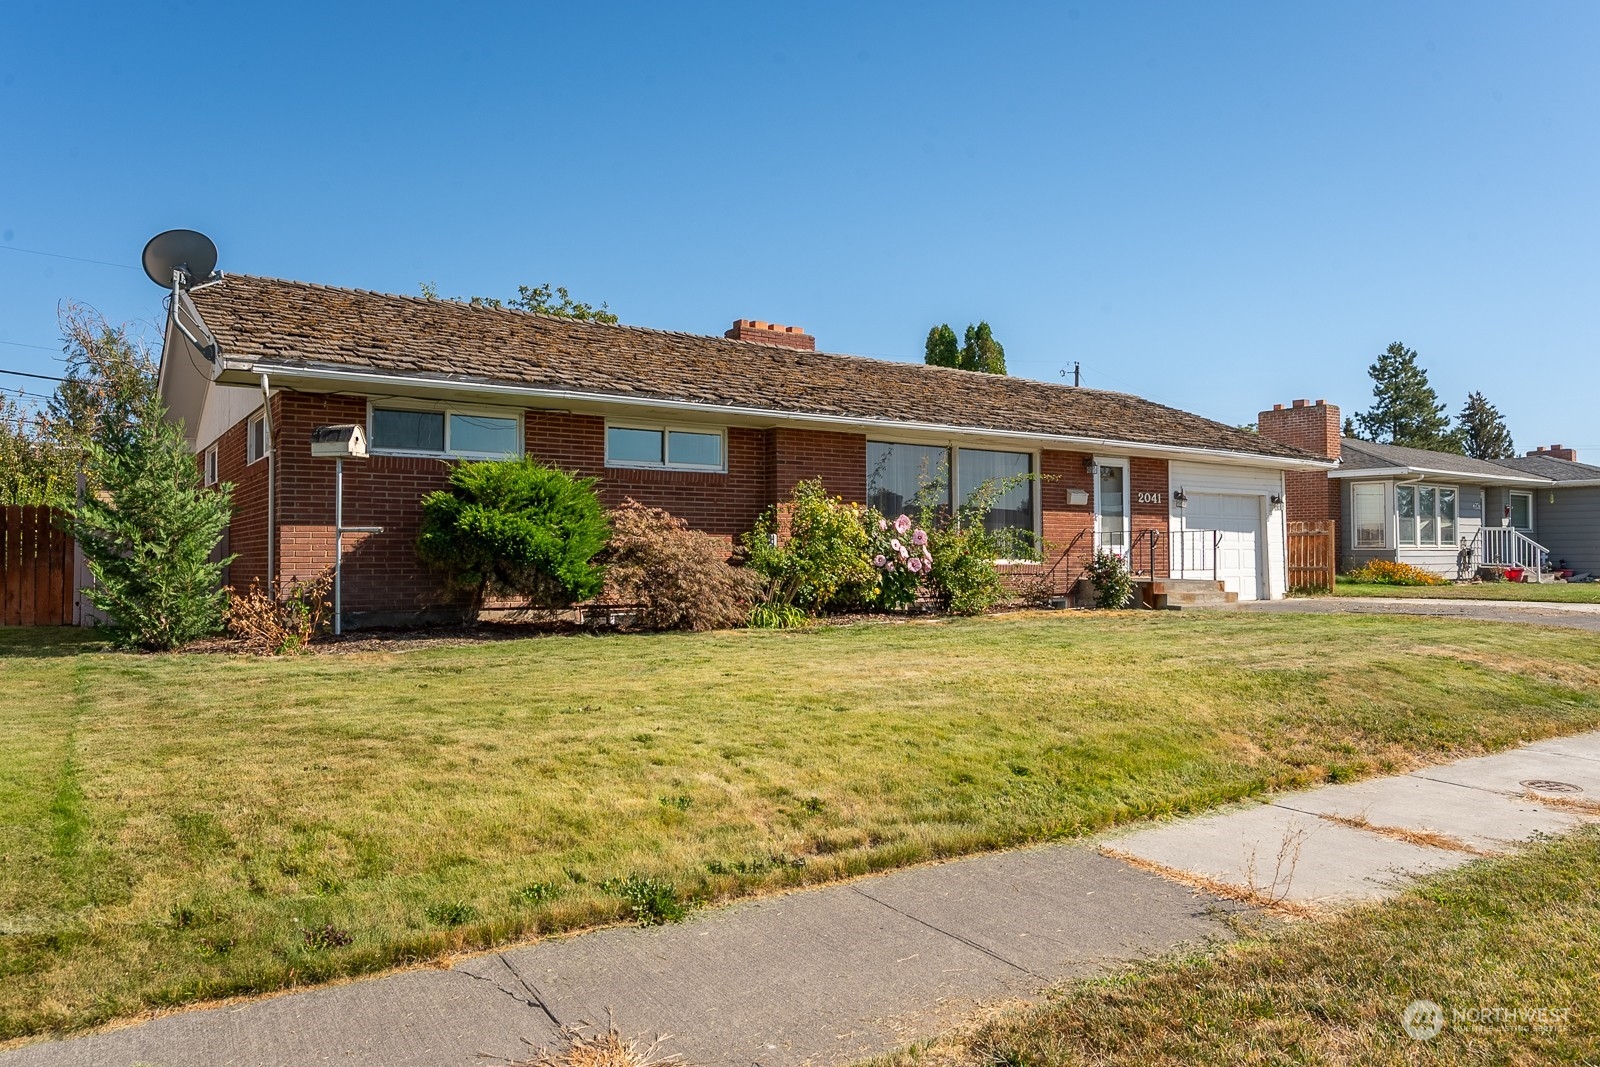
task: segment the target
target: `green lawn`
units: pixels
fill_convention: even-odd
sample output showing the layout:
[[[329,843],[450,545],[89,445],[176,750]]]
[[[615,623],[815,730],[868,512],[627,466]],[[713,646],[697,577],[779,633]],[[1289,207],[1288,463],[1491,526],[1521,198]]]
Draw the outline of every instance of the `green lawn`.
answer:
[[[1121,977],[1072,985],[1036,1009],[1007,1013],[971,1034],[886,1058],[879,1067],[995,1067],[1169,1067],[1300,1064],[1425,1065],[1594,1065],[1600,1045],[1600,833],[1585,832],[1537,845],[1510,859],[1478,862],[1418,886],[1390,903],[1364,907],[1333,919],[1295,925],[1275,936],[1253,937],[1203,957],[1144,965]],[[1430,1000],[1443,1008],[1443,1029],[1431,1038],[1415,1039],[1402,1028],[1402,1011],[1415,1000]]]
[[[411,651],[265,660],[215,655],[132,656],[99,651],[71,632],[0,631],[0,1037],[80,1027],[153,1006],[282,987],[628,916],[630,904],[615,879],[670,881],[674,898],[706,900],[1092,830],[1118,822],[1208,806],[1273,789],[1358,777],[1600,725],[1600,644],[1588,634],[1430,618],[1049,613],[782,632],[547,638]]]
[[[1347,582],[1340,578],[1336,582],[1334,594],[1340,596],[1410,598],[1475,599],[1504,601],[1536,601],[1593,604],[1600,604],[1600,582],[1576,584],[1558,583],[1480,583],[1468,585],[1420,586],[1396,586]]]

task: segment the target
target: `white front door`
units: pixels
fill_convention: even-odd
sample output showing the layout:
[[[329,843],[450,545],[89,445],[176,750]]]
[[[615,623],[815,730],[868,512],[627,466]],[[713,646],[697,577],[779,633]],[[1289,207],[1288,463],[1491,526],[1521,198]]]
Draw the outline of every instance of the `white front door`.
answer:
[[[1238,593],[1241,600],[1255,600],[1261,597],[1262,550],[1265,545],[1261,497],[1248,495],[1191,493],[1184,511],[1184,525],[1187,538],[1204,542],[1205,552],[1214,553],[1214,575],[1226,590]],[[1209,577],[1199,567],[1185,569],[1185,577]],[[1196,533],[1204,530],[1209,536]]]
[[[1094,510],[1095,518],[1095,550],[1114,553],[1127,559],[1129,551],[1131,518],[1130,514],[1129,475],[1128,460],[1096,458]]]

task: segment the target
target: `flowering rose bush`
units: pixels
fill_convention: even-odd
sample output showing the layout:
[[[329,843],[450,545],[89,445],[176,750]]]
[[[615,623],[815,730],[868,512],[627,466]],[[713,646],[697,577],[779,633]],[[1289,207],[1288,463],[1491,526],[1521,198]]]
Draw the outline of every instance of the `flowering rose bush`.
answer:
[[[915,602],[922,580],[931,574],[933,558],[929,548],[927,531],[915,527],[907,515],[901,514],[892,522],[870,510],[866,513],[868,552],[872,566],[878,573],[878,589],[876,604],[880,609],[891,610],[905,607]]]

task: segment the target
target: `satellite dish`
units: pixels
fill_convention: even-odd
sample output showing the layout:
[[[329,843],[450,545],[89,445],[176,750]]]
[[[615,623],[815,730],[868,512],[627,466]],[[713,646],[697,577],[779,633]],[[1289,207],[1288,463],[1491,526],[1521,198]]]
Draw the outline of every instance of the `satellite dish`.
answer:
[[[209,279],[216,266],[218,254],[215,244],[204,234],[189,229],[174,229],[158,234],[147,243],[142,254],[143,267],[150,279],[163,288],[172,288],[174,270],[184,273],[182,284],[186,286]]]

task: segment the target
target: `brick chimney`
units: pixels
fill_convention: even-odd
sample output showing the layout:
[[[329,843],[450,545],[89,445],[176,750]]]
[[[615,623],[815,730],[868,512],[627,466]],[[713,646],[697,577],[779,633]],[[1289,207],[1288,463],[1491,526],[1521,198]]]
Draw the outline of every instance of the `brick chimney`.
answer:
[[[1559,444],[1547,447],[1540,447],[1525,454],[1530,457],[1542,456],[1576,462],[1577,458],[1576,451]]]
[[[803,351],[815,351],[815,337],[806,333],[801,327],[770,323],[758,320],[737,319],[725,334],[727,338],[744,341],[752,341],[783,346]]]
[[[1287,444],[1329,459],[1340,458],[1342,435],[1340,409],[1319,399],[1314,404],[1299,398],[1288,407],[1278,404],[1258,414],[1258,428],[1261,438]],[[1287,471],[1285,475],[1285,519],[1292,522],[1334,520],[1340,519],[1340,497],[1338,484],[1323,471]]]

